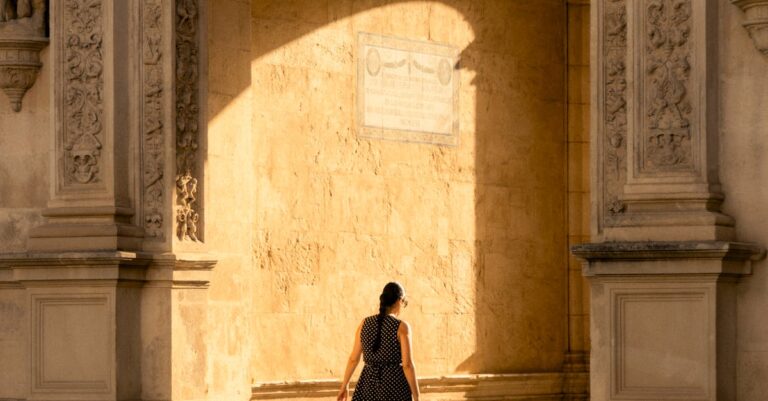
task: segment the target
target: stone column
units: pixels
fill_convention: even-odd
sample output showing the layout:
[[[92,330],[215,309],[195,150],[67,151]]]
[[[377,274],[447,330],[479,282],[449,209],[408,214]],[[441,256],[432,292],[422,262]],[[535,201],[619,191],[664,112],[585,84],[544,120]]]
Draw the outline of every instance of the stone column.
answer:
[[[131,77],[130,58],[135,56],[129,46],[129,2],[114,2],[98,0],[66,0],[51,2],[53,82],[53,130],[51,184],[51,199],[44,214],[49,224],[34,229],[28,242],[28,249],[38,251],[88,250],[138,250],[141,246],[143,230],[131,223],[135,211],[131,192],[132,184],[137,178],[132,169],[129,101]]]
[[[45,215],[47,223],[31,231],[27,253],[0,254],[0,292],[6,288],[23,290],[27,299],[24,315],[28,317],[28,361],[5,367],[29,382],[27,400],[180,400],[205,398],[207,374],[206,348],[203,341],[207,309],[207,287],[214,262],[205,251],[199,195],[203,184],[200,156],[204,147],[200,94],[203,72],[200,60],[203,10],[198,0],[50,0],[53,102],[52,106],[51,195]]]
[[[592,111],[591,126],[593,195],[592,243],[574,246],[573,253],[584,260],[584,273],[590,279],[591,351],[591,400],[645,399],[664,400],[735,400],[735,282],[751,272],[751,260],[763,254],[757,245],[736,242],[733,219],[723,214],[720,208],[724,198],[718,179],[719,96],[718,91],[718,0],[593,0],[592,5]]]

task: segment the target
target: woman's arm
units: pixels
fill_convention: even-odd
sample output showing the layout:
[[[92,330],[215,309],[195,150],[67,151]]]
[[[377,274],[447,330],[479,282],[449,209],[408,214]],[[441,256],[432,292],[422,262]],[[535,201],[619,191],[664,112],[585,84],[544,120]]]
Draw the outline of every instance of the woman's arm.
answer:
[[[398,329],[398,337],[401,347],[401,353],[403,368],[403,370],[410,387],[412,395],[414,401],[418,401],[420,397],[420,393],[411,351],[411,332],[410,327],[406,322],[402,321]]]
[[[349,357],[344,376],[338,396],[336,400],[343,401],[348,399],[348,385],[352,375],[358,364],[361,358],[362,350],[360,335],[363,323],[361,322],[356,331],[353,349]]]

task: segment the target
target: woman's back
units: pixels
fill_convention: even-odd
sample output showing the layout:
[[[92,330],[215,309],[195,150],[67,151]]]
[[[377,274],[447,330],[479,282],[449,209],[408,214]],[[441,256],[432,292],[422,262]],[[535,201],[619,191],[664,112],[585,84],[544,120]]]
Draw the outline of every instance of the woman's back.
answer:
[[[373,315],[364,319],[360,333],[360,337],[365,365],[353,395],[353,401],[411,401],[411,392],[408,382],[404,374],[402,364],[401,347],[398,337],[398,330],[402,321],[390,315],[384,315],[381,322],[381,333],[379,349],[373,350],[378,331],[378,315]]]
[[[382,320],[381,330],[380,345],[377,351],[373,351],[374,344],[376,340],[378,328],[378,315],[374,315],[366,318],[364,320],[360,335],[363,348],[363,356],[365,364],[400,364],[402,360],[400,343],[397,337],[397,332],[401,321],[390,315],[385,315]]]

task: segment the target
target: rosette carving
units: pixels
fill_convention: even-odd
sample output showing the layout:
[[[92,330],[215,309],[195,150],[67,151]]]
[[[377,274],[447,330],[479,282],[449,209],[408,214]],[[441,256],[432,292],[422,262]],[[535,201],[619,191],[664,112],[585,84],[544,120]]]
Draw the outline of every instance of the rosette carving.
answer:
[[[46,5],[43,0],[0,0],[0,87],[10,100],[11,108],[17,112],[21,110],[22,100],[28,89],[33,86],[42,65],[39,59],[39,52],[48,44],[48,40],[45,36],[45,17]]]

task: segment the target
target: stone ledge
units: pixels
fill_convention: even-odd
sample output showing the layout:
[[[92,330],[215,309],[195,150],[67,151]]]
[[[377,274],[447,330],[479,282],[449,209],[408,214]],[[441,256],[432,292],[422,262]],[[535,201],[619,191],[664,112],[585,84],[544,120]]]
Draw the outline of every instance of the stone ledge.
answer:
[[[749,243],[718,241],[645,241],[641,242],[611,242],[589,243],[574,245],[571,250],[574,255],[587,260],[654,260],[692,258],[738,260],[759,260],[765,256],[765,251],[758,245]]]
[[[583,269],[586,277],[606,276],[685,276],[736,277],[751,274],[752,262],[764,257],[765,251],[758,244],[718,241],[650,241],[648,242],[610,242],[579,244],[570,248],[573,254],[587,262]]]
[[[457,400],[561,400],[564,394],[566,381],[564,373],[491,374],[454,375],[435,377],[425,377],[419,379],[423,399]],[[311,380],[256,383],[252,389],[252,400],[283,399],[294,399],[335,398],[341,382],[335,379]],[[586,394],[588,390],[588,373],[570,373],[571,376],[583,376],[582,380],[570,380],[568,388],[572,394]],[[580,388],[573,388],[574,383],[581,384]],[[354,389],[354,382],[350,387]]]
[[[111,251],[96,252],[24,252],[0,254],[0,286],[7,288],[22,288],[25,282],[49,283],[112,281],[129,281],[154,286],[180,288],[208,288],[211,273],[217,262],[208,255],[190,254],[155,254],[139,252]]]

